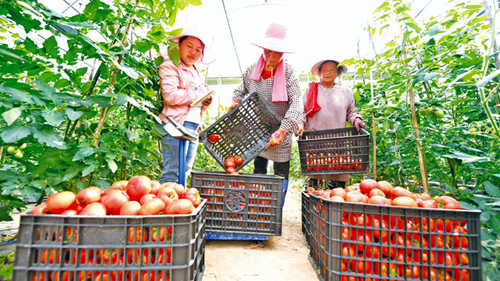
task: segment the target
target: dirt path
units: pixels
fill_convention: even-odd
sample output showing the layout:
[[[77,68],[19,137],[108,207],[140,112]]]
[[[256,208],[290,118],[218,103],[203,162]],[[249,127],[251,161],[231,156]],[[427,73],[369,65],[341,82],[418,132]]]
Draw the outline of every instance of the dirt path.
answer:
[[[308,258],[309,250],[306,246],[301,231],[301,191],[296,188],[290,188],[286,198],[283,214],[282,236],[271,236],[269,240],[263,242],[264,247],[250,248],[253,242],[245,241],[207,240],[206,245],[205,271],[202,281],[280,281],[319,280]]]

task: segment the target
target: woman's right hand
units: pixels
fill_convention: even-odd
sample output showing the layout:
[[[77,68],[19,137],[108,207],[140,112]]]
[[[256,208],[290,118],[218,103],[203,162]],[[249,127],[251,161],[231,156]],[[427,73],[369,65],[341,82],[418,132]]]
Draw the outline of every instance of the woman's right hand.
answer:
[[[304,126],[305,125],[301,124],[298,131],[295,133],[295,136],[299,136],[300,135],[302,137],[304,130]]]
[[[235,100],[233,100],[231,105],[228,109],[228,113],[229,112],[242,102]]]

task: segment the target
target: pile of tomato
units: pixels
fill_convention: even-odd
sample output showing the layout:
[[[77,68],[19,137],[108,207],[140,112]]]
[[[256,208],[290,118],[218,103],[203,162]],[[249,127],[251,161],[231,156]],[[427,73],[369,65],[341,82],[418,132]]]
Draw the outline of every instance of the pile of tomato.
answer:
[[[339,156],[338,153],[312,153],[306,152],[307,171],[324,171],[347,170],[361,170],[363,167],[363,162],[362,158],[359,158],[347,156]]]
[[[357,212],[356,211],[342,211],[341,253],[342,259],[341,263],[342,279],[347,281],[370,280],[384,280],[390,278],[404,278],[424,280],[469,281],[469,267],[467,229],[467,224],[465,220],[423,217],[410,215],[402,216],[380,213]],[[449,196],[441,196],[433,198],[427,194],[415,194],[401,187],[394,187],[387,181],[377,181],[370,179],[364,179],[361,183],[349,186],[344,189],[338,188],[331,190],[316,190],[309,188],[306,192],[316,194],[327,200],[342,202],[362,203],[386,206],[393,206],[417,208],[460,209],[460,205],[457,200]],[[317,209],[315,213],[322,214],[324,219],[314,217],[315,223],[318,227],[312,234],[319,239],[312,243],[323,244],[323,248],[318,246],[315,254],[316,258],[325,259],[326,254],[323,249],[325,241],[325,207],[317,204],[312,207]]]
[[[94,186],[88,187],[80,191],[76,194],[71,191],[63,191],[52,194],[42,203],[34,207],[30,213],[35,215],[54,214],[69,216],[79,215],[86,216],[104,216],[109,215],[146,216],[150,215],[191,214],[201,203],[201,198],[199,192],[196,188],[190,188],[186,189],[183,185],[171,182],[167,182],[161,184],[157,181],[152,181],[148,176],[133,176],[128,180],[123,180],[115,182],[106,190]]]
[[[227,157],[224,163],[224,165],[226,168],[226,172],[229,174],[239,174],[236,170],[235,168],[238,166],[242,165],[243,161],[244,163],[244,158],[241,156],[237,156],[231,155]]]

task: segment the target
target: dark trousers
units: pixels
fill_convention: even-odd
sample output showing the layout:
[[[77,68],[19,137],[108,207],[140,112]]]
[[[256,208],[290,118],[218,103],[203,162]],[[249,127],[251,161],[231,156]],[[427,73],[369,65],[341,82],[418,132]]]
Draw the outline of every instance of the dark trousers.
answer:
[[[289,176],[290,165],[290,161],[286,161],[288,162],[274,162],[274,174],[285,178],[285,180],[288,180]],[[254,159],[254,174],[267,174],[267,171],[268,159],[258,156]]]

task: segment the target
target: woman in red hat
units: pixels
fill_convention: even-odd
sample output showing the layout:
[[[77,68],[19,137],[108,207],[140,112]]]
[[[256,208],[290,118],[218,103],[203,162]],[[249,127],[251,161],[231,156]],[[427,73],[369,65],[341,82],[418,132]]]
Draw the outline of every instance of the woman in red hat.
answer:
[[[242,77],[242,81],[233,94],[233,101],[230,109],[234,108],[248,95],[254,92],[258,93],[270,109],[282,120],[280,128],[272,134],[265,149],[254,161],[254,173],[266,174],[269,160],[273,161],[274,173],[285,178],[284,193],[287,189],[291,154],[292,135],[299,130],[303,117],[303,108],[298,77],[295,73],[292,65],[283,58],[283,54],[292,52],[285,42],[286,32],[286,26],[274,23],[269,25],[265,33],[264,37],[252,44],[262,48],[263,52],[258,61],[247,68]]]
[[[359,132],[360,127],[367,128],[355,105],[355,101],[352,91],[348,88],[335,81],[344,73],[348,71],[345,65],[339,66],[338,60],[320,60],[312,67],[311,72],[313,75],[320,78],[320,83],[314,82],[310,83],[303,97],[303,101],[305,112],[305,122],[296,135],[302,135],[303,131],[323,130],[346,127],[346,121],[355,126]],[[325,187],[332,189],[338,187],[345,187],[345,183],[350,179],[349,174],[336,174],[332,175],[317,175],[306,177],[306,187],[311,186],[318,188],[322,186],[321,179],[326,179]]]
[[[161,50],[160,52],[164,59],[162,63],[159,67],[159,74],[161,78],[160,84],[164,107],[159,116],[163,123],[167,123],[166,115],[170,117],[181,124],[193,134],[197,136],[202,120],[203,114],[212,101],[211,97],[202,102],[201,107],[191,107],[192,103],[209,91],[208,86],[206,85],[198,67],[199,62],[206,64],[212,63],[215,59],[215,57],[208,48],[206,43],[200,33],[193,29],[184,29],[183,34],[169,38],[178,44],[180,56],[179,66],[176,66],[169,57],[167,50]],[[162,136],[163,169],[160,183],[167,182],[178,182],[179,140],[167,134]],[[189,142],[186,151],[186,179],[189,174],[193,165],[198,145],[198,140]]]

